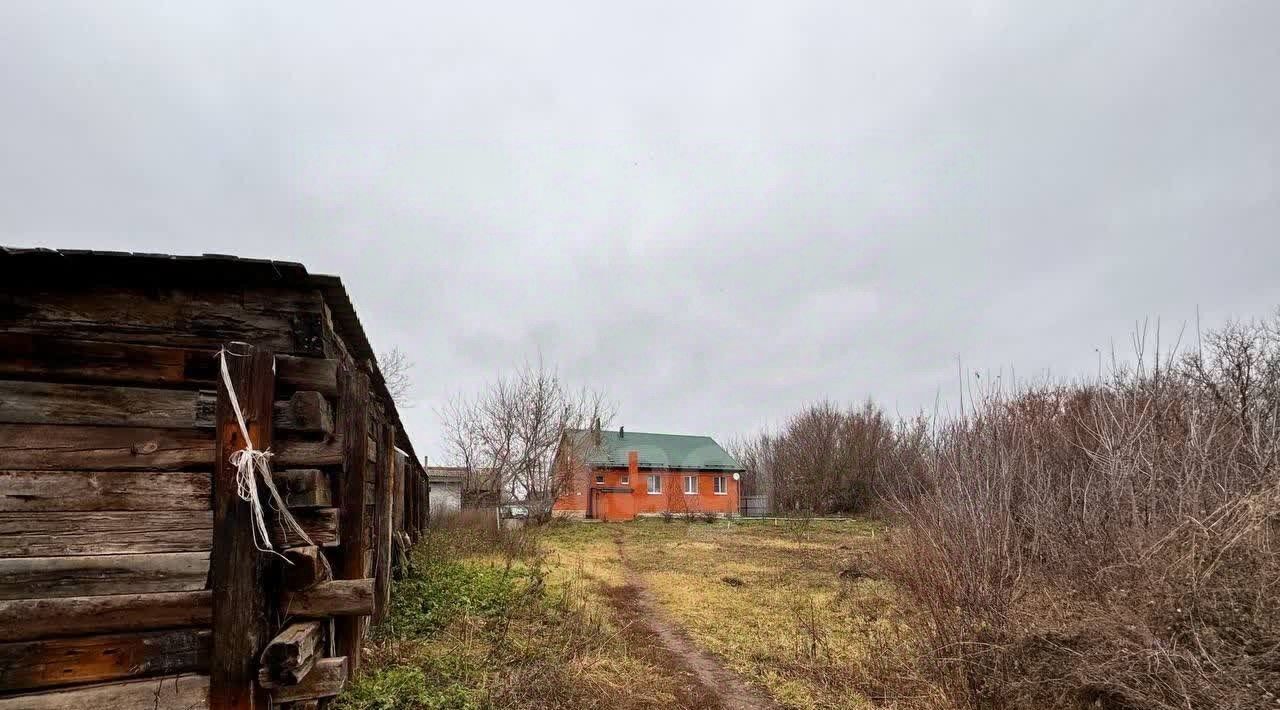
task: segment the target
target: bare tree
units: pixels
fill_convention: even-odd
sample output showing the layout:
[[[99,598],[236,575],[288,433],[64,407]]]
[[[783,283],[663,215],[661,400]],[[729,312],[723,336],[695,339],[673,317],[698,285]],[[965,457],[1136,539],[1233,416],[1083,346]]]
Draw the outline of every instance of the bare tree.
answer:
[[[541,519],[548,517],[555,499],[564,491],[568,478],[564,472],[553,468],[554,458],[562,446],[590,446],[591,437],[567,437],[570,431],[587,429],[597,422],[606,423],[613,417],[613,406],[602,393],[588,388],[572,390],[563,381],[556,370],[540,362],[535,365],[527,363],[513,373],[494,380],[477,396],[457,396],[439,411],[447,451],[457,464],[472,472],[495,476],[505,493],[513,498],[528,500],[531,515]]]
[[[415,365],[399,348],[393,348],[378,354],[378,368],[381,373],[389,393],[396,406],[400,408],[411,407],[410,393],[412,388],[412,383],[409,373]]]
[[[865,513],[875,507],[883,496],[891,496],[917,478],[921,464],[920,455],[926,430],[923,420],[893,420],[871,401],[859,407],[843,409],[829,402],[817,402],[790,417],[778,433],[766,431],[734,445],[734,453],[747,471],[743,486],[744,494],[766,495],[774,512],[801,513]]]

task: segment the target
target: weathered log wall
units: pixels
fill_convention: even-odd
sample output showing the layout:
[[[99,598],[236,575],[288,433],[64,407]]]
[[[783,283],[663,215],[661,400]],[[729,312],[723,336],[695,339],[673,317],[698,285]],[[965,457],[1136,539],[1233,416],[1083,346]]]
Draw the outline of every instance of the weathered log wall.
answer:
[[[371,363],[357,361],[334,324],[321,290],[300,286],[59,284],[45,280],[38,287],[17,283],[0,289],[0,708],[267,708],[332,696],[356,667],[368,617],[386,613],[394,555],[424,528],[425,490],[417,462],[397,451],[396,417]],[[314,546],[272,519],[272,542],[293,564],[254,549],[246,503],[237,496],[227,455],[243,445],[218,373],[217,353],[225,346],[237,353],[228,364],[257,449],[271,448],[278,488]]]

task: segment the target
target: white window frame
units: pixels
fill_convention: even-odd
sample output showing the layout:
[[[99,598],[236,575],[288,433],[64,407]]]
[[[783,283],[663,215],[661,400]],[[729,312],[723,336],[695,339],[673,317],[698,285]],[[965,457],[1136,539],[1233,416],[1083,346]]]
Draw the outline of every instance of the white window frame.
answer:
[[[620,477],[620,485],[629,485],[629,473],[623,473]]]
[[[604,484],[606,480],[604,474],[597,474],[595,477],[595,484]]]
[[[659,475],[647,475],[647,490],[649,495],[662,495],[662,477]]]
[[[714,495],[727,495],[727,476],[714,476]]]
[[[684,478],[684,495],[697,495],[698,491],[697,479],[697,475],[686,475]]]

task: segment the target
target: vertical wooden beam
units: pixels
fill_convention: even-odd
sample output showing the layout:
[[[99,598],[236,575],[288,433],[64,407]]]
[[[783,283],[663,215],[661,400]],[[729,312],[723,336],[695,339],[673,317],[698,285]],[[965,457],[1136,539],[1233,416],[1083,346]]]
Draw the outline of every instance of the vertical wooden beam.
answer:
[[[421,504],[422,510],[421,514],[422,524],[422,528],[424,535],[431,521],[430,502],[431,504],[429,479],[424,475],[421,479]]]
[[[257,551],[253,537],[253,514],[248,503],[237,495],[237,471],[230,461],[231,454],[246,445],[237,422],[225,382],[219,376],[217,398],[215,464],[212,486],[214,514],[210,575],[212,591],[212,624],[214,631],[210,664],[210,710],[250,710],[267,708],[266,696],[256,684],[259,651],[270,637],[266,583],[268,556]],[[254,448],[262,452],[271,446],[274,392],[274,357],[271,352],[243,345],[226,358],[232,385]]]
[[[383,428],[379,449],[375,495],[374,541],[375,551],[375,607],[374,622],[379,624],[385,617],[389,606],[391,583],[391,544],[393,513],[393,492],[395,480],[396,453],[395,449],[396,427],[388,422]]]
[[[394,457],[395,463],[395,475],[392,495],[393,499],[393,516],[392,529],[393,533],[405,532],[406,509],[407,497],[405,491],[406,456],[397,450]]]
[[[365,577],[367,551],[363,532],[366,526],[366,517],[364,497],[368,465],[369,403],[369,381],[366,375],[348,362],[344,362],[339,371],[338,431],[343,441],[343,462],[342,480],[339,486],[342,534],[335,575],[339,579],[360,579]],[[343,617],[336,620],[337,653],[349,659],[350,669],[353,673],[359,665],[362,640],[366,619],[362,617]]]

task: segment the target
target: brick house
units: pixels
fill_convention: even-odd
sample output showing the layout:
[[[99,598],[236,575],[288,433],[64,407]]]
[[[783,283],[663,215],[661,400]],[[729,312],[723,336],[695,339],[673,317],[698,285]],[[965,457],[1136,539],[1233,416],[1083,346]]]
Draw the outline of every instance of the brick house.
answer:
[[[594,429],[569,431],[556,455],[554,467],[562,482],[562,492],[553,505],[553,514],[566,517],[581,517],[613,521],[665,513],[711,513],[719,515],[738,514],[740,474],[745,470],[710,437],[634,432]]]

